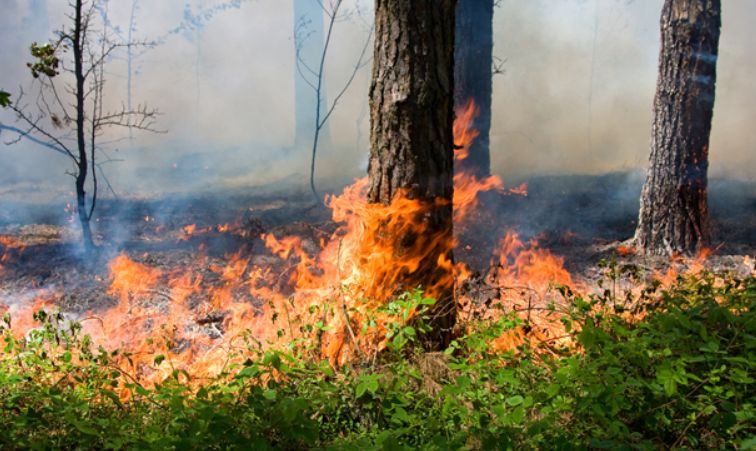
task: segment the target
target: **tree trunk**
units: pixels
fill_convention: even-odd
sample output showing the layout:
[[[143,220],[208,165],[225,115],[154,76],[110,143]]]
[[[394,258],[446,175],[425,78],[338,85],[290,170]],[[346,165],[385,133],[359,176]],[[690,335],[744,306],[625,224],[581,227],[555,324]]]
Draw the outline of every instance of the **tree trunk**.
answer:
[[[90,220],[86,207],[86,199],[85,186],[88,170],[85,135],[85,109],[85,77],[83,65],[85,32],[83,25],[85,19],[82,14],[82,0],[76,0],[75,7],[75,23],[74,34],[72,38],[73,44],[74,65],[76,106],[76,134],[78,154],[76,181],[77,211],[82,230],[84,246],[89,251],[94,248],[90,225]]]
[[[442,268],[438,263],[442,257],[451,263],[452,249],[453,138],[452,134],[453,112],[454,0],[375,0],[375,45],[370,94],[371,138],[368,197],[369,202],[388,204],[399,194],[420,202],[424,207],[418,215],[425,228],[423,235],[438,238],[432,251],[424,256],[416,271],[405,275],[403,288],[434,287],[432,294],[437,299],[432,324],[434,331],[427,339],[429,347],[438,349],[448,344],[456,317],[450,268]],[[410,233],[404,236],[393,236],[397,258],[402,258],[419,237]]]
[[[480,134],[473,143],[467,158],[455,162],[455,170],[473,174],[480,179],[490,175],[490,141],[489,136],[491,121],[493,29],[492,25],[494,0],[458,0],[456,12],[454,100],[456,107],[464,107],[470,99],[477,105],[479,112],[472,125]]]
[[[707,198],[708,149],[715,93],[716,67],[721,20],[721,0],[665,0],[661,20],[661,48],[659,62],[659,75],[654,104],[654,121],[652,131],[650,165],[641,196],[639,221],[635,236],[636,243],[647,253],[661,255],[694,252],[707,244],[710,238]]]

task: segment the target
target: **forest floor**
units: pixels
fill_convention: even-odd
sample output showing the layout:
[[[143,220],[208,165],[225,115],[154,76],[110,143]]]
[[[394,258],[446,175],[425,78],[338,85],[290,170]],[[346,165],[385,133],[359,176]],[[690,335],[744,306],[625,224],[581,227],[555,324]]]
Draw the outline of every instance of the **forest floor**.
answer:
[[[414,338],[423,321],[387,323],[394,332],[385,347],[368,341],[357,355],[344,339],[334,338],[347,358],[343,365],[328,365],[321,340],[323,331],[346,332],[328,322],[344,315],[350,324],[359,320],[357,309],[347,311],[341,279],[312,298],[291,296],[290,275],[298,257],[279,258],[267,249],[260,234],[298,237],[308,255],[316,253],[337,227],[326,207],[314,203],[308,189],[292,188],[291,181],[243,190],[101,201],[95,226],[101,252],[88,258],[77,251],[76,224],[58,203],[0,201],[0,312],[5,350],[0,363],[0,388],[5,408],[0,410],[0,444],[49,448],[137,448],[256,447],[263,449],[376,448],[437,444],[439,448],[497,449],[508,443],[515,449],[555,448],[751,449],[755,443],[753,305],[756,246],[756,183],[712,179],[710,201],[715,238],[709,255],[690,258],[645,258],[623,247],[634,230],[641,179],[632,173],[599,176],[539,177],[528,180],[528,196],[484,192],[477,210],[454,226],[459,242],[454,255],[472,271],[458,287],[458,333],[446,352],[423,352]],[[270,292],[285,295],[279,303],[317,314],[290,320],[289,311],[252,294],[252,270],[270,268]],[[406,310],[419,308],[422,295],[404,295],[388,304]],[[61,307],[62,316],[37,312],[39,299]],[[197,288],[179,301],[172,282]],[[514,254],[503,253],[512,231],[520,235]],[[131,290],[112,290],[123,275]],[[113,268],[118,262],[137,267],[135,273]],[[705,268],[724,274],[715,277],[697,272]],[[532,288],[547,279],[547,292]],[[564,288],[565,273],[574,289]]]
[[[99,257],[85,259],[75,251],[77,225],[72,215],[60,217],[61,205],[0,201],[0,256],[6,254],[0,270],[0,302],[7,305],[30,302],[44,292],[55,291],[61,309],[78,312],[107,308],[117,302],[108,293],[108,261],[120,253],[125,253],[133,260],[164,269],[192,267],[208,281],[219,278],[213,269],[228,263],[232,255],[241,251],[257,266],[272,266],[274,258],[259,238],[262,233],[271,233],[277,237],[296,235],[313,249],[336,228],[326,207],[314,204],[308,190],[295,187],[288,178],[282,182],[254,188],[176,196],[170,198],[104,199],[99,203],[95,232],[103,246]],[[463,223],[456,226],[460,243],[456,251],[456,259],[465,263],[475,272],[483,275],[491,268],[492,253],[508,230],[518,233],[522,241],[537,240],[538,247],[564,259],[564,266],[575,280],[591,284],[605,272],[599,262],[615,258],[621,266],[631,264],[657,275],[668,273],[670,267],[683,272],[686,262],[664,258],[646,258],[622,251],[622,242],[632,236],[636,220],[641,179],[634,173],[612,173],[599,176],[542,176],[528,179],[528,196],[518,196],[482,193],[478,209]],[[756,252],[756,182],[715,179],[710,182],[710,206],[715,237],[710,256],[702,263],[709,269],[751,273]],[[330,186],[328,191],[339,192],[341,186]]]

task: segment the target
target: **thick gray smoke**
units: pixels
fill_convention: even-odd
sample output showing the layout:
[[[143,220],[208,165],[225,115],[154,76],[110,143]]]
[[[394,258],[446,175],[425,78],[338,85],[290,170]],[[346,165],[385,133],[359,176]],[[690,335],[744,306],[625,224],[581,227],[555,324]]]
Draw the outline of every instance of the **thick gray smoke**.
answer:
[[[161,44],[133,60],[133,102],[146,102],[162,111],[159,125],[168,133],[155,135],[136,133],[134,139],[109,144],[112,156],[125,160],[108,166],[111,181],[118,194],[163,194],[175,191],[255,185],[306,172],[309,149],[293,149],[295,60],[292,0],[243,0],[239,7],[220,11],[197,27],[170,34],[192,13],[226,1],[163,0],[138,2],[134,38],[141,41],[163,37]],[[509,181],[540,173],[596,173],[645,167],[647,157],[656,70],[661,0],[502,0],[495,13],[495,55],[503,61],[503,74],[495,76],[492,140],[493,170]],[[749,83],[756,63],[749,26],[756,20],[756,3],[749,0],[728,0],[724,6],[715,115],[711,147],[711,174],[753,179],[756,139],[751,131],[755,116],[756,92]],[[0,62],[3,69],[0,87],[15,93],[31,79],[25,66],[31,41],[43,41],[65,22],[66,2],[47,0],[2,0]],[[363,175],[368,143],[367,102],[370,66],[363,69],[336,109],[330,124],[330,148],[323,149],[318,168],[322,178],[337,176],[341,179]],[[69,197],[71,181],[65,174],[69,162],[29,142],[0,147],[0,196]],[[327,66],[327,93],[336,94],[350,74],[370,25],[371,1],[345,0],[352,16],[337,23]],[[125,52],[109,62],[106,94],[115,107],[126,100],[127,85]],[[109,19],[121,34],[128,30],[133,0],[110,0]],[[2,122],[12,122],[12,115],[0,111]],[[2,133],[2,141],[12,139],[12,134]]]

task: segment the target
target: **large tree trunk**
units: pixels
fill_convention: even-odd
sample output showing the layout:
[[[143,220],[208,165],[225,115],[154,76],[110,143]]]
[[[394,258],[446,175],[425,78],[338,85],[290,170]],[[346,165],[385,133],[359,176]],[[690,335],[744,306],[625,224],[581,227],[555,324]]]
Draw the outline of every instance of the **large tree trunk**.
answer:
[[[647,253],[662,255],[694,252],[707,244],[710,238],[707,197],[708,150],[715,91],[716,67],[721,20],[721,0],[665,0],[661,20],[661,48],[659,62],[659,74],[655,99],[650,161],[647,178],[641,196],[639,221],[635,237],[637,244]]]
[[[493,29],[492,25],[494,0],[458,0],[456,11],[454,97],[456,107],[464,107],[470,99],[477,105],[479,112],[472,125],[480,133],[471,146],[469,155],[464,159],[456,161],[455,170],[473,174],[480,179],[490,175],[490,141],[489,136],[491,121]]]
[[[376,203],[390,204],[396,195],[405,195],[422,203],[424,207],[418,216],[426,229],[422,237],[435,236],[433,250],[424,256],[417,269],[404,277],[405,289],[421,285],[427,288],[434,287],[430,294],[437,298],[432,324],[434,331],[428,342],[431,348],[441,348],[449,342],[456,315],[453,293],[453,283],[448,265],[438,265],[439,259],[451,262],[452,243],[453,143],[452,127],[453,117],[454,0],[375,0],[375,45],[370,93],[371,139],[368,201]],[[402,259],[419,237],[410,233],[404,236],[392,236],[396,247],[396,258]],[[419,218],[402,218],[411,221]]]

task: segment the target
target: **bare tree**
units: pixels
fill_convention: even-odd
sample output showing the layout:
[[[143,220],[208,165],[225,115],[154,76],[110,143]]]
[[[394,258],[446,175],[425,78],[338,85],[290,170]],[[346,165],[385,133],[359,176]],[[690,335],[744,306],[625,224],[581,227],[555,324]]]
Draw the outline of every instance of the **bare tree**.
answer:
[[[324,75],[329,47],[333,36],[334,26],[338,20],[348,20],[349,14],[340,14],[344,0],[330,0],[318,2],[326,15],[328,23],[325,39],[317,66],[313,68],[304,58],[303,51],[306,38],[301,37],[306,31],[306,22],[301,21],[294,35],[301,35],[295,39],[297,43],[296,54],[298,75],[315,93],[315,103],[314,126],[311,151],[310,178],[310,185],[312,193],[317,201],[321,201],[314,182],[316,157],[321,134],[335,108],[354,80],[358,71],[368,63],[367,52],[373,33],[372,26],[362,47],[359,57],[342,88],[329,104],[325,98]]]
[[[716,68],[721,21],[721,0],[665,0],[661,20],[661,44],[658,79],[655,99],[650,161],[647,178],[641,195],[639,221],[634,239],[644,251],[653,254],[689,253],[706,245],[710,238],[707,197],[708,150],[715,94]]]
[[[26,97],[22,89],[15,102],[6,106],[16,113],[18,127],[0,124],[0,128],[18,134],[11,144],[25,138],[64,155],[71,161],[73,169],[69,174],[75,178],[77,214],[82,230],[83,241],[86,249],[91,251],[95,247],[90,225],[97,203],[99,184],[97,169],[102,166],[97,154],[102,150],[98,141],[108,128],[120,128],[160,132],[153,127],[158,112],[142,104],[131,110],[124,105],[114,110],[105,110],[105,65],[116,49],[140,45],[132,42],[116,42],[111,39],[105,27],[97,29],[95,12],[100,3],[96,0],[76,0],[69,3],[72,12],[67,16],[71,26],[56,33],[55,39],[44,45],[32,44],[31,51],[35,61],[28,64],[35,81],[35,91],[31,99],[32,104],[25,103]],[[86,190],[91,186],[91,197],[87,197]]]

